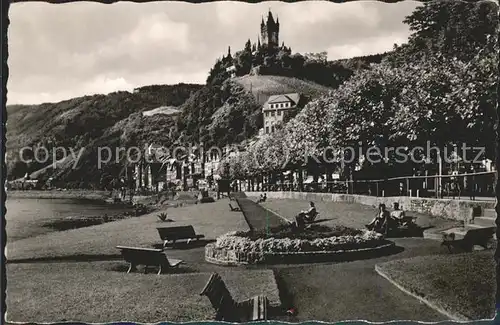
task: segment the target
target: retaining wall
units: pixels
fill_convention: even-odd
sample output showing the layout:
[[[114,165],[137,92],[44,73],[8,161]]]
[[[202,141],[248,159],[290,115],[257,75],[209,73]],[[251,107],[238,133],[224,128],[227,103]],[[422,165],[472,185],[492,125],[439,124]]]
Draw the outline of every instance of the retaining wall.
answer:
[[[385,203],[388,208],[391,208],[394,202],[399,202],[400,206],[405,210],[453,220],[465,221],[467,223],[473,219],[473,207],[479,206],[482,209],[491,209],[495,207],[496,201],[481,201],[459,200],[411,197],[402,196],[392,197],[379,197],[348,194],[316,193],[306,192],[293,192],[266,192],[267,198],[282,199],[293,199],[313,201],[325,201],[355,203],[376,207],[381,203]],[[245,192],[248,197],[258,197],[265,192]]]
[[[373,247],[363,248],[348,250],[326,251],[296,252],[270,253],[241,252],[223,248],[216,248],[214,244],[207,244],[205,247],[205,260],[210,263],[228,266],[234,266],[254,264],[291,264],[298,263],[302,264],[309,263],[334,262],[359,260],[378,257],[394,253],[396,248],[395,243],[384,239],[379,246]]]

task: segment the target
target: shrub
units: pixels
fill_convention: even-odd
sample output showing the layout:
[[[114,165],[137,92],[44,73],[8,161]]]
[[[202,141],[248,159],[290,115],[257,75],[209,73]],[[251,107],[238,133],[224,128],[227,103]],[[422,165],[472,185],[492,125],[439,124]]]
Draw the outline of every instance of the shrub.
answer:
[[[273,228],[273,232],[268,235],[264,232],[231,232],[217,238],[215,245],[216,248],[221,248],[228,249],[240,252],[265,253],[325,251],[331,251],[357,249],[378,246],[383,239],[382,235],[376,232],[365,230],[358,230],[341,226],[333,228],[322,226],[316,226],[309,229],[301,233],[294,234],[291,230],[284,227]]]

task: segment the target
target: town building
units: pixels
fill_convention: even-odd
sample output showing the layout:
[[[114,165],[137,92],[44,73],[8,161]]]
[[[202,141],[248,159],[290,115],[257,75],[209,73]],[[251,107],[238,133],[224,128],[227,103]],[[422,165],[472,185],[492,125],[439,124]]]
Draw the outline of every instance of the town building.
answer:
[[[264,134],[271,134],[275,132],[277,126],[282,123],[286,121],[288,116],[291,111],[296,109],[301,99],[301,95],[297,93],[291,93],[287,94],[275,95],[270,96],[264,104],[262,109],[263,115],[264,124],[263,131]]]
[[[226,71],[230,76],[230,78],[232,78],[236,77],[236,72],[237,70],[235,66],[233,65],[231,66],[227,68],[226,67]]]

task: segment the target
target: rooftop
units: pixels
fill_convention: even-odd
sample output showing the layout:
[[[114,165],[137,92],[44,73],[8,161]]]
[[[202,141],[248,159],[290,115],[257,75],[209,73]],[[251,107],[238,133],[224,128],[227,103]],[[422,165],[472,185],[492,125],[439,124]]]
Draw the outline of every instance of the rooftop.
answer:
[[[277,103],[290,102],[290,101],[296,104],[298,103],[300,98],[300,94],[296,93],[287,93],[289,94],[271,95],[266,102],[266,104],[272,104]]]

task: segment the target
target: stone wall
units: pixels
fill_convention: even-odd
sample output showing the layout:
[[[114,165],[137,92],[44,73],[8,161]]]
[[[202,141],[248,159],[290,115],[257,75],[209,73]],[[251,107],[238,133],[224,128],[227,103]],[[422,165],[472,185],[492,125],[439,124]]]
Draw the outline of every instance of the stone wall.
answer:
[[[325,251],[298,252],[276,253],[264,253],[264,254],[252,252],[237,252],[230,249],[216,248],[214,244],[207,244],[205,247],[205,260],[210,263],[228,266],[234,266],[254,264],[283,264],[306,263],[311,263],[348,261],[379,257],[393,253],[396,247],[394,242],[383,240],[378,247],[373,247],[347,250]]]
[[[399,202],[400,206],[405,210],[453,220],[464,221],[468,223],[473,217],[472,208],[479,205],[482,209],[490,209],[494,208],[496,203],[493,201],[477,201],[463,200],[441,199],[410,197],[381,197],[346,194],[318,193],[302,192],[265,192],[268,198],[281,199],[294,199],[312,201],[326,201],[356,203],[376,207],[381,203],[383,203],[390,208],[394,202]],[[263,192],[244,192],[248,197],[259,197]]]

